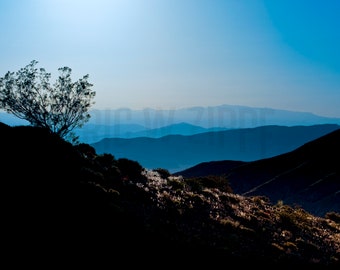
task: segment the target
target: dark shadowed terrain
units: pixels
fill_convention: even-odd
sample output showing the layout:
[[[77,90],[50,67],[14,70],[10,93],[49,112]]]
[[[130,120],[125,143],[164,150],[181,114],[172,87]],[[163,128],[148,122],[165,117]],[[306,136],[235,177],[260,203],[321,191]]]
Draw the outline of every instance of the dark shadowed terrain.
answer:
[[[326,212],[331,211],[340,212],[340,129],[337,129],[294,150],[274,157],[251,162],[224,161],[203,163],[183,171],[175,174],[187,177],[213,175],[225,175],[229,181],[231,186],[236,193],[249,196],[258,195],[263,195],[268,197],[274,203],[280,200],[291,205],[299,205],[314,214],[323,216]]]
[[[172,175],[165,169],[147,170],[134,160],[116,158],[110,154],[97,154],[92,146],[85,144],[73,145],[42,129],[23,126],[11,127],[0,123],[1,145],[1,196],[3,203],[1,234],[2,262],[14,267],[22,266],[47,267],[83,266],[99,268],[104,265],[111,267],[146,267],[159,270],[160,264],[169,267],[217,267],[222,265],[236,267],[252,266],[273,267],[277,266],[339,267],[340,257],[340,215],[331,211],[323,218],[314,216],[300,208],[291,207],[283,203],[271,204],[265,196],[244,196],[233,192],[227,180],[221,177],[185,178]]]

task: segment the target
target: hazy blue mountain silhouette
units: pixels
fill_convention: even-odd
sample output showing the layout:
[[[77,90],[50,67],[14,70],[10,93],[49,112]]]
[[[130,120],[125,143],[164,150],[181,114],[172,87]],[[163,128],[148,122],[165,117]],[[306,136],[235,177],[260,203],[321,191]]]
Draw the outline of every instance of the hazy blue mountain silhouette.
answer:
[[[210,161],[227,160],[250,161],[271,157],[291,151],[309,141],[313,140],[339,128],[339,125],[331,124],[324,125],[302,126],[295,126],[291,127],[283,126],[265,126],[253,128],[236,129],[214,132],[207,132],[190,136],[176,135],[171,135],[158,138],[151,138],[141,137],[128,139],[118,138],[108,138],[92,144],[98,153],[110,153],[118,158],[123,157],[140,162],[143,167],[152,169],[155,168],[162,168],[167,169],[171,172],[180,171],[200,163]]]
[[[89,112],[91,116],[90,121],[81,128],[75,130],[81,141],[85,143],[94,143],[106,138],[122,138],[145,137],[157,138],[169,135],[192,135],[204,132],[230,129],[249,128],[268,125],[294,126],[299,125],[334,124],[340,124],[340,118],[335,118],[319,116],[308,112],[298,112],[268,108],[263,108],[232,105],[222,105],[220,106],[196,107],[191,107],[175,109],[156,109],[146,108],[142,110],[135,110],[128,108],[123,108],[107,110],[100,110],[94,109]],[[4,112],[0,112],[0,121],[11,126],[16,125],[26,125],[29,123]]]
[[[99,141],[105,138],[135,138],[139,137],[158,138],[169,135],[192,135],[206,132],[215,131],[226,130],[226,128],[205,128],[186,123],[180,123],[153,129],[148,129],[140,125],[134,124],[124,124],[108,126],[109,125],[99,125],[89,124],[77,130],[76,134],[78,135],[81,142],[90,143],[94,143]]]
[[[204,132],[212,131],[231,129],[249,128],[267,125],[277,125],[288,126],[305,125],[328,124],[340,124],[340,118],[325,117],[306,112],[298,112],[268,108],[262,108],[232,105],[223,105],[219,106],[199,107],[191,107],[176,109],[158,109],[146,108],[142,110],[135,110],[127,108],[123,108],[111,110],[93,110],[90,112],[91,116],[90,122],[77,132],[86,143],[93,143],[105,138],[123,138],[144,137],[157,138],[169,135],[192,135]],[[139,127],[139,130],[134,128],[128,129],[130,126]]]
[[[185,122],[189,124],[206,128],[213,128],[217,127],[230,128],[247,128],[268,125],[281,125],[286,126],[305,125],[328,124],[340,124],[340,118],[325,117],[306,112],[300,112],[267,108],[232,105],[222,105],[218,106],[196,107],[191,107],[175,109],[158,109],[146,108],[142,110],[135,110],[127,108],[108,110],[94,110],[90,111],[91,117],[89,124],[102,124],[106,125],[119,124],[138,124],[143,126],[148,129],[157,129],[162,127]]]
[[[134,134],[142,132],[146,132],[146,128],[144,126],[137,124],[126,124],[108,125],[98,124],[100,125],[94,124],[85,124],[83,127],[75,130],[76,133],[79,137],[79,141],[86,143],[93,143],[101,140],[105,138],[116,138],[114,137],[123,138],[130,138],[135,137]]]

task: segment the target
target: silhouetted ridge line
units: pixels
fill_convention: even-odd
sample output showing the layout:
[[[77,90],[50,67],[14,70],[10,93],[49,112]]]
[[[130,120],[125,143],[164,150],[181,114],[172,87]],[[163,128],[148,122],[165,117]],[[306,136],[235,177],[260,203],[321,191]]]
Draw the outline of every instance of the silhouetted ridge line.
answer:
[[[267,196],[274,203],[281,201],[291,205],[299,205],[314,214],[322,216],[331,211],[340,212],[340,139],[340,128],[333,131],[316,139],[306,143],[294,150],[272,157],[250,162],[245,162],[239,166],[232,166],[236,162],[227,160],[223,161],[199,164],[182,172],[175,173],[186,177],[210,175],[225,175],[235,193],[241,194],[249,196],[262,195]],[[216,164],[218,164],[218,170],[214,171]]]

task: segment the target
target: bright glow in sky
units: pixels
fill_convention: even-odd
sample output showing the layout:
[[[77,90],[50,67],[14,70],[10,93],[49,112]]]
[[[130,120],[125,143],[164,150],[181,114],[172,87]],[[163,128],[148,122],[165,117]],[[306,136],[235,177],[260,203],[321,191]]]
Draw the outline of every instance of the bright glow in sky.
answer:
[[[0,0],[0,50],[1,54],[0,69],[1,78],[7,71],[16,71],[28,64],[32,60],[38,60],[38,67],[43,67],[53,75],[57,75],[59,67],[67,66],[72,68],[72,78],[76,80],[88,73],[96,94],[94,108],[104,109],[128,107],[134,109],[152,108],[159,109],[172,109],[193,106],[210,106],[226,104],[283,109],[310,112],[321,115],[340,117],[340,1],[334,0],[123,0]]]

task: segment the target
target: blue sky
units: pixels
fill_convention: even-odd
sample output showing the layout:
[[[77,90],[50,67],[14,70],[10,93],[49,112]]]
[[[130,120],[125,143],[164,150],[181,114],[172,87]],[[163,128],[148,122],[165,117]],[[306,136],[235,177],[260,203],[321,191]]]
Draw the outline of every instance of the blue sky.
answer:
[[[0,9],[1,58],[0,65],[0,77],[8,71],[16,71],[28,64],[31,60],[38,60],[38,67],[43,67],[55,77],[58,73],[57,68],[65,66],[72,68],[72,78],[76,80],[88,73],[96,94],[94,108],[104,109],[128,107],[134,109],[152,108],[159,109],[173,109],[194,106],[210,106],[226,104],[273,108],[309,112],[325,116],[340,117],[340,1],[334,0],[145,0],[0,0]]]

